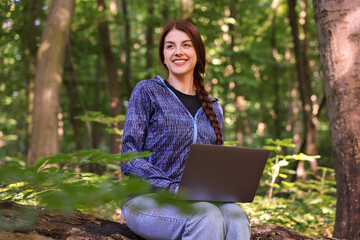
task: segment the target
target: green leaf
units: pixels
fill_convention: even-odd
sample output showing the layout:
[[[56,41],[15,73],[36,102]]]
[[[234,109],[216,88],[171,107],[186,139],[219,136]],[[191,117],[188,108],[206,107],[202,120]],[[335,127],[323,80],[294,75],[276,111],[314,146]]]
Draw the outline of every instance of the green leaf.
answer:
[[[290,163],[289,162],[285,160],[281,160],[281,162],[280,160],[278,164],[281,166],[286,166]]]
[[[80,150],[82,151],[78,151],[72,154],[75,157],[80,158],[84,158],[94,155],[96,156],[97,155],[100,153],[98,150]]]
[[[122,168],[120,166],[113,164],[107,164],[106,166],[111,169],[115,170],[119,170]]]
[[[288,188],[294,187],[295,184],[292,182],[283,181],[281,183],[286,187],[290,187]]]
[[[287,175],[285,174],[280,173],[279,176],[280,177],[285,179],[286,177],[287,179]]]

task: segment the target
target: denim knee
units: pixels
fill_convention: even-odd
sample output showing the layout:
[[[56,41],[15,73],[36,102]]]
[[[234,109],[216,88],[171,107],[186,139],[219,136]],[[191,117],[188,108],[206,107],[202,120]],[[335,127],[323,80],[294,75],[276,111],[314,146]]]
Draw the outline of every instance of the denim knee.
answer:
[[[251,232],[250,221],[246,213],[242,209],[239,205],[232,203],[227,203],[220,206],[219,207],[220,210],[225,220],[226,226],[226,235],[227,233],[225,240],[230,240],[234,239],[241,240],[249,240],[250,238]]]
[[[190,216],[186,224],[185,231],[185,236],[189,234],[195,239],[206,239],[209,237],[208,239],[224,239],[226,232],[226,227],[224,219],[220,209],[211,203],[207,202],[199,202],[192,205],[194,206],[195,212],[192,216]]]
[[[242,208],[238,205],[234,203],[225,203],[227,204],[222,204],[219,208],[222,213],[222,214],[224,217],[225,218],[235,218],[240,220],[246,222],[250,223],[250,220],[248,216]]]

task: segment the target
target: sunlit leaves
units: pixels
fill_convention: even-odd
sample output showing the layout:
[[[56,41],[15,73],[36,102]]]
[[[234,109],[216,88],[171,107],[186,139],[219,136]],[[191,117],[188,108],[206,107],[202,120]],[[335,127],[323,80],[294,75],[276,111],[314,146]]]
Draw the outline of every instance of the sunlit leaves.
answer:
[[[315,178],[303,181],[305,182],[292,182],[283,180],[278,184],[274,184],[275,189],[274,193],[276,196],[271,202],[264,196],[257,195],[253,203],[242,204],[242,206],[250,216],[250,218],[253,224],[270,224],[279,225],[311,235],[331,236],[332,234],[335,216],[336,194],[334,170],[322,167],[319,171],[318,175],[312,176]]]
[[[78,118],[82,120],[83,121],[89,121],[98,122],[109,126],[115,123],[126,120],[124,115],[119,115],[115,117],[112,117],[106,116],[103,114],[99,112],[91,111],[89,111],[87,116],[82,116]]]
[[[286,168],[285,171],[281,171],[292,162],[297,161],[312,161],[317,158],[320,158],[320,156],[309,156],[303,153],[288,155],[282,155],[284,148],[295,147],[291,139],[284,139],[282,140],[278,139],[272,140],[274,139],[266,139],[266,143],[270,145],[265,146],[265,148],[275,152],[275,156],[269,158],[267,162],[265,167],[265,171],[271,178],[267,183],[270,187],[268,194],[269,201],[273,195],[274,188],[280,188],[280,186],[277,182],[277,178],[279,177],[283,179],[287,179],[289,173],[294,175],[294,172]],[[287,187],[290,187],[290,183],[288,183]]]
[[[114,166],[116,162],[127,161],[137,158],[150,156],[152,153],[144,152],[138,154],[132,153],[112,155],[102,153],[97,150],[91,150],[76,152],[73,154],[58,154],[51,157],[42,158],[33,166],[27,167],[23,167],[14,162],[8,162],[4,165],[0,165],[0,198],[3,200],[18,200],[18,201],[35,199],[41,203],[63,211],[70,211],[80,206],[85,206],[90,207],[94,205],[99,205],[114,201],[121,202],[129,193],[134,192],[142,193],[148,191],[150,187],[147,183],[133,178],[120,181],[114,178],[116,174],[109,171],[107,175],[101,176],[91,173],[76,172],[74,166],[91,163],[95,163],[104,165],[111,164]],[[116,169],[118,173],[121,169]]]

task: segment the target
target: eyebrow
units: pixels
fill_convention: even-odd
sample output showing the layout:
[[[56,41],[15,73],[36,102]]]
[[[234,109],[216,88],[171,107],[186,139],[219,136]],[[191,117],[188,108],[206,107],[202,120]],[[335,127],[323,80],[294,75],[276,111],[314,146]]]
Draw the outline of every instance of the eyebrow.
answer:
[[[174,43],[176,42],[171,41],[166,41],[165,44],[170,43],[176,44]],[[190,42],[191,42],[191,40],[185,40],[181,43]]]

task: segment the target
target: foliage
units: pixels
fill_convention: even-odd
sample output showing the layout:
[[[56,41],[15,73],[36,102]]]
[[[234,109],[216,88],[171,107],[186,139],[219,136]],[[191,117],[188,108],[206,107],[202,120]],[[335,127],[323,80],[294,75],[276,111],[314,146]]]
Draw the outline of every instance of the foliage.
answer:
[[[276,139],[277,140],[267,139],[266,142],[270,146],[265,146],[265,148],[271,150],[275,152],[275,157],[271,157],[269,158],[265,167],[265,171],[271,178],[270,182],[265,181],[270,187],[268,195],[269,200],[271,200],[274,186],[275,187],[279,188],[279,184],[275,183],[278,176],[284,179],[288,178],[288,175],[280,172],[280,169],[285,166],[289,165],[290,162],[297,161],[312,161],[317,158],[320,158],[320,156],[309,156],[302,153],[290,155],[282,155],[283,148],[295,147],[291,139],[286,139],[282,140]],[[287,172],[291,172],[288,168]]]
[[[302,181],[293,181],[296,172],[291,167],[291,163],[295,161],[311,161],[315,158],[320,158],[320,156],[311,156],[301,153],[288,155],[284,153],[295,147],[291,139],[266,139],[267,146],[263,147],[272,151],[265,167],[258,191],[253,202],[240,204],[248,214],[252,224],[270,224],[279,225],[314,236],[318,235],[323,236],[331,237],[333,232],[335,218],[336,200],[336,185],[334,169],[323,167],[318,167],[318,173],[306,172],[311,177]],[[227,141],[224,145],[236,145],[236,142]]]
[[[302,181],[292,181],[295,171],[289,168],[289,163],[296,160],[305,161],[311,161],[314,156],[311,157],[301,153],[296,155],[282,155],[284,148],[290,147],[294,147],[290,139],[278,140],[267,139],[267,143],[272,145],[264,147],[273,151],[275,156],[268,159],[258,193],[253,203],[242,204],[248,213],[253,224],[274,224],[284,226],[311,235],[332,236],[334,222],[335,218],[336,200],[336,190],[335,173],[333,169],[320,166],[318,174],[307,172],[313,177]],[[276,181],[279,175],[282,181]],[[264,189],[268,191],[268,195],[266,197]]]
[[[267,196],[256,196],[252,203],[240,204],[248,214],[252,224],[271,225],[280,225],[309,235],[318,236],[316,235],[331,237],[333,232],[333,228],[335,220],[335,212],[336,198],[334,193],[324,193],[320,194],[317,190],[311,188],[306,190],[299,188],[289,196],[285,197],[280,196],[273,199],[270,203]],[[329,184],[330,188],[334,188],[333,184]],[[283,186],[282,188],[285,192],[287,188]]]
[[[52,209],[59,210],[65,213],[69,213],[75,210],[80,210],[86,213],[91,213],[102,212],[101,217],[107,216],[109,218],[126,198],[133,194],[144,194],[154,190],[149,184],[139,178],[123,176],[119,179],[120,168],[119,163],[125,161],[130,161],[137,158],[149,157],[152,153],[149,152],[117,154],[105,154],[97,150],[88,150],[76,152],[72,154],[58,154],[51,157],[44,158],[40,158],[34,166],[26,167],[22,166],[15,162],[10,161],[0,166],[0,201],[15,201],[21,203],[45,206]],[[190,203],[181,200],[185,197],[179,194],[177,201],[169,191],[158,190],[158,194],[153,196],[156,201],[160,204],[172,204],[177,207],[182,211],[187,212],[191,211]],[[81,171],[81,167],[87,164],[99,164],[107,167],[107,171],[102,175]],[[101,211],[105,208],[108,212]]]
[[[298,125],[301,120],[299,95],[295,77],[290,29],[288,25],[286,1],[279,1],[276,22],[276,38],[278,43],[280,103],[278,116],[274,115],[274,63],[271,59],[272,16],[271,1],[264,0],[233,2],[235,1],[215,1],[204,0],[193,3],[191,19],[202,34],[206,48],[207,56],[206,86],[214,97],[219,98],[224,111],[224,135],[227,141],[239,141],[238,136],[242,136],[244,146],[263,146],[265,138],[275,138],[274,122],[277,118],[281,124],[281,138],[294,138],[298,139],[295,143],[298,151],[302,138],[302,126]],[[115,58],[115,63],[118,73],[124,115],[130,94],[127,90],[123,76],[127,61],[124,52],[129,47],[131,51],[131,87],[148,76],[160,75],[166,77],[157,64],[157,43],[163,26],[169,19],[181,19],[184,11],[181,1],[176,0],[150,2],[141,0],[127,3],[130,25],[130,46],[126,46],[124,17],[119,0],[107,3],[105,12],[98,11],[96,1],[77,1],[70,37],[71,53],[65,61],[64,79],[70,81],[69,75],[73,76],[73,90],[76,96],[76,102],[71,102],[67,88],[62,88],[61,95],[62,131],[61,152],[68,153],[76,151],[72,118],[92,112],[102,112],[106,117],[110,115],[109,93],[106,72],[101,49],[97,25],[100,20],[108,20],[111,40],[111,48]],[[30,141],[27,128],[30,118],[28,110],[28,81],[30,77],[28,70],[28,15],[29,1],[4,1],[0,4],[2,33],[0,39],[2,66],[0,70],[0,146],[0,158],[4,160],[13,157],[25,161]],[[319,99],[323,92],[314,23],[310,13],[308,26],[310,33],[309,49],[314,96]],[[93,134],[89,134],[88,126],[83,122],[80,126],[82,146],[89,146],[108,151],[109,132],[95,122],[91,124]],[[36,44],[38,45],[49,8],[50,1],[38,1],[39,7],[36,20]],[[319,141],[319,152],[323,166],[333,167],[329,141]],[[318,129],[321,140],[329,139],[328,125],[326,111],[321,111]],[[153,33],[152,42],[147,44],[148,29]],[[151,66],[147,65],[145,56],[148,52],[151,56]],[[70,107],[77,107],[78,113],[74,117]],[[299,13],[303,10],[303,5],[299,3]],[[68,66],[67,62],[72,62],[73,67]],[[153,13],[149,12],[150,7],[154,8]]]
[[[59,154],[46,158],[40,158],[35,166],[27,167],[22,166],[15,162],[9,161],[0,166],[0,199],[16,201],[22,203],[41,205],[67,212],[77,209],[96,216],[113,220],[119,221],[121,214],[120,204],[131,193],[136,192],[141,194],[151,190],[148,184],[138,179],[124,177],[120,181],[116,176],[120,171],[119,162],[152,155],[147,152],[136,154],[131,153],[114,155],[105,154],[97,150],[87,150],[68,154]],[[289,139],[279,140],[267,139],[268,147],[275,156],[270,158],[264,172],[257,195],[252,203],[240,204],[250,216],[252,224],[275,224],[283,226],[308,234],[314,235],[331,236],[335,217],[335,196],[336,192],[334,176],[334,170],[326,167],[319,167],[319,174],[313,174],[312,178],[304,181],[290,181],[294,173],[284,161],[291,161],[297,159],[303,160],[310,157],[303,154],[294,155],[281,155],[285,147],[294,147]],[[162,191],[155,197],[159,204],[174,204],[184,211],[189,211],[189,204],[184,201],[177,201],[166,191]],[[108,170],[102,175],[81,171],[83,165],[95,163],[106,166]],[[281,182],[271,184],[269,178],[278,180],[277,176],[281,178]],[[274,186],[271,199],[266,193]],[[227,145],[234,145],[236,142],[226,142]],[[276,162],[277,158],[282,160]]]
[[[207,54],[206,87],[213,96],[219,99],[224,111],[224,134],[227,144],[234,145],[241,140],[243,146],[259,147],[270,144],[273,152],[270,158],[260,185],[259,194],[248,209],[254,223],[275,223],[328,236],[326,224],[332,225],[334,217],[334,192],[333,163],[326,107],[320,112],[316,124],[319,137],[318,154],[322,156],[319,160],[319,175],[306,174],[312,177],[304,182],[293,181],[296,161],[307,161],[315,157],[297,154],[304,138],[298,85],[296,78],[294,53],[286,1],[279,1],[276,20],[272,22],[273,13],[271,0],[237,1],[220,1],[208,0],[194,1],[190,9],[185,9],[180,0],[156,1],[126,1],[130,26],[130,40],[126,39],[125,18],[120,0],[110,1],[103,12],[98,11],[96,1],[77,1],[70,37],[71,54],[67,53],[64,71],[64,80],[73,81],[73,90],[76,96],[75,103],[70,100],[68,89],[64,86],[61,92],[61,104],[59,126],[63,132],[61,143],[61,154],[41,160],[35,167],[24,167],[31,138],[27,128],[31,118],[29,110],[29,56],[29,3],[35,1],[5,0],[0,3],[0,56],[1,61],[0,76],[0,198],[39,204],[40,201],[56,208],[68,211],[75,208],[115,219],[119,216],[113,211],[124,196],[123,186],[131,186],[126,177],[120,182],[115,177],[119,171],[119,161],[128,159],[119,155],[107,155],[109,134],[122,134],[114,123],[123,120],[123,115],[115,118],[108,117],[110,112],[109,86],[107,82],[106,69],[101,52],[98,28],[98,22],[104,20],[108,21],[111,40],[111,49],[114,54],[124,114],[130,96],[124,80],[124,73],[127,63],[131,63],[131,87],[141,80],[158,74],[165,77],[164,73],[157,65],[157,42],[163,26],[169,20],[183,18],[182,14],[189,11],[191,21],[196,25],[203,37]],[[311,10],[308,17],[310,74],[313,94],[311,98],[314,104],[320,99],[324,92],[314,22]],[[40,0],[35,23],[35,41],[38,46],[51,1]],[[82,119],[79,132],[82,145],[102,151],[76,151],[74,124],[73,119]],[[83,164],[101,164],[106,170],[103,175],[80,171]],[[275,66],[279,66],[279,105],[275,106]],[[272,44],[273,36],[277,41],[278,60],[274,62],[271,57],[274,50]],[[297,10],[304,18],[304,1],[297,1]],[[280,121],[281,137],[275,134],[275,121]],[[299,19],[300,39],[304,38],[303,19]],[[131,51],[131,59],[126,59],[126,49]],[[150,43],[147,38],[149,31],[153,33]],[[265,140],[277,137],[285,140]],[[77,109],[77,114],[71,111],[72,106]],[[150,66],[145,56],[150,55]],[[272,33],[276,23],[276,34]],[[280,111],[275,114],[276,106]]]
[[[105,154],[96,150],[90,150],[86,151],[80,151],[73,154],[58,154],[51,157],[44,158],[40,158],[35,166],[24,167],[15,162],[6,162],[6,164],[0,166],[0,182],[1,186],[0,199],[5,200],[32,202],[34,204],[43,204],[49,207],[61,210],[67,212],[78,208],[82,209],[87,208],[97,207],[112,201],[120,202],[126,197],[128,193],[136,191],[143,192],[148,190],[149,186],[143,182],[135,179],[119,181],[115,178],[116,173],[120,171],[118,164],[122,161],[128,161],[137,158],[152,155],[149,152],[120,154],[115,155]],[[106,175],[101,176],[86,172],[80,172],[81,166],[85,164],[94,164],[94,163],[107,166],[115,171],[108,170]]]
[[[100,123],[105,125],[107,127],[106,129],[109,134],[116,134],[122,137],[123,129],[119,129],[118,124],[119,122],[123,122],[125,120],[125,116],[123,115],[119,115],[115,117],[112,117],[106,116],[100,112],[93,111],[89,111],[86,116],[82,116],[76,117],[79,119],[83,121],[87,121]]]

